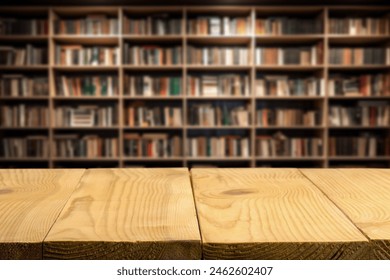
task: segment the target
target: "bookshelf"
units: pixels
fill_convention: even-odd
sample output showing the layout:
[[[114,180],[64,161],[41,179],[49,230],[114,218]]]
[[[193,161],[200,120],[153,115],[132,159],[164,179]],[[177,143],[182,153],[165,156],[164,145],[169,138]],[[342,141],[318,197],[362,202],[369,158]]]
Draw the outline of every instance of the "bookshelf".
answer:
[[[353,166],[390,167],[390,7],[356,6],[315,6],[311,7],[233,6],[184,7],[154,6],[59,7],[5,8],[0,11],[0,135],[3,148],[0,152],[0,167],[57,167],[200,166],[241,167],[269,166],[274,167],[330,167]]]

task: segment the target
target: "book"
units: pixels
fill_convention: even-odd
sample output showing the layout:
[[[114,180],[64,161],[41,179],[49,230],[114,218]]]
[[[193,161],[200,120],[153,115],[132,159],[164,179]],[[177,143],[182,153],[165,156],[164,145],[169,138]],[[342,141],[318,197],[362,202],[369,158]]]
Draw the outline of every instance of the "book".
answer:
[[[193,136],[187,137],[187,156],[195,158],[200,157],[213,157],[217,158],[234,157],[238,157],[245,158],[250,155],[250,150],[249,139],[246,137],[241,137],[237,135],[225,135],[223,136]]]
[[[22,74],[4,74],[0,76],[0,96],[9,97],[23,97],[44,96],[48,96],[48,78],[44,76],[26,76]]]
[[[350,75],[332,74],[328,80],[328,84],[329,96],[390,96],[390,75],[384,74],[372,74]]]
[[[145,133],[141,134],[137,133],[124,133],[124,152],[125,156],[132,157],[160,158],[178,157],[182,156],[182,142],[181,138],[177,135],[173,135],[165,133]]]
[[[360,35],[384,35],[386,32],[386,24],[388,24],[388,20],[384,17],[383,18],[367,17],[351,17],[346,16],[342,17],[331,17],[329,20],[328,29],[330,34],[337,34]]]
[[[255,24],[255,29],[256,35],[283,35],[306,34],[323,34],[323,23],[320,19],[316,18],[282,17],[269,17],[267,18],[257,18]]]
[[[118,139],[115,137],[102,137],[98,135],[89,135],[67,134],[61,135],[55,135],[54,138],[55,146],[54,144],[53,155],[54,157],[63,158],[90,158],[90,159],[103,157],[108,158],[112,158],[117,157],[119,152],[118,145]]]
[[[178,65],[182,64],[182,46],[170,46],[148,45],[130,45],[127,41],[124,45],[124,63],[132,65]]]
[[[56,107],[55,112],[55,122],[57,126],[62,127],[109,127],[114,126],[118,124],[117,115],[118,117],[118,109],[116,105],[80,105],[76,106],[60,106]]]
[[[0,17],[0,35],[30,35],[34,36],[41,35],[48,35],[48,19],[44,18],[36,18],[4,17]]]
[[[329,156],[343,156],[366,157],[385,156],[389,156],[390,146],[390,137],[378,137],[378,135],[372,134],[367,132],[363,132],[356,136],[333,136],[329,137]]]
[[[267,106],[262,106],[256,110],[256,124],[261,127],[276,126],[313,126],[321,124],[321,115],[320,110],[308,108],[304,109],[300,109],[279,107],[269,107]]]
[[[299,157],[322,156],[323,150],[323,142],[321,138],[315,137],[306,137],[288,136],[283,133],[279,131],[271,135],[257,135],[255,142],[255,152],[256,156],[267,158],[268,157]]]
[[[237,102],[231,102],[225,101],[227,102],[201,103],[190,103],[189,106],[187,119],[189,125],[198,126],[248,126],[250,123],[250,105],[248,104]]]
[[[17,158],[44,158],[48,157],[49,153],[48,137],[44,135],[29,135],[25,137],[5,137],[1,139],[0,156],[2,158],[10,159]]]
[[[84,17],[65,19],[62,18],[54,21],[54,34],[79,35],[114,35],[119,34],[119,23],[117,18],[112,17],[105,14],[89,14]]]
[[[56,76],[56,95],[59,96],[69,97],[84,96],[118,96],[119,91],[118,76],[99,75],[87,76],[80,75],[76,76],[66,75],[62,75],[60,76]]]
[[[250,86],[249,79],[248,75],[230,74],[225,74],[213,75],[207,74],[209,75],[189,75],[187,78],[187,96],[205,96],[209,97],[224,96],[250,96]]]
[[[5,127],[11,128],[16,127],[48,127],[49,123],[49,109],[44,105],[30,105],[25,103],[21,103],[16,105],[4,105],[0,106],[0,126]]]
[[[70,66],[74,65],[85,66],[92,66],[105,65],[107,66],[118,65],[120,57],[118,47],[111,47],[93,46],[93,47],[78,45],[56,45],[55,50],[55,61],[57,65],[66,65]]]
[[[248,48],[239,46],[233,47],[210,46],[206,47],[202,47],[189,45],[187,48],[187,63],[197,65],[249,65],[250,57]]]
[[[330,47],[329,52],[329,64],[338,65],[383,65],[387,63],[386,53],[387,49],[383,47],[348,47],[350,48],[344,47]]]
[[[390,107],[387,101],[370,101],[359,101],[355,106],[351,105],[331,105],[329,108],[329,126],[369,126],[373,127],[378,126],[390,126]]]
[[[136,102],[128,104],[125,108],[125,124],[131,127],[153,127],[157,126],[174,127],[178,127],[182,126],[182,121],[183,117],[182,112],[182,108],[177,106],[163,106],[154,104],[150,104],[142,102]]]
[[[317,65],[323,63],[323,43],[319,43],[313,46],[305,46],[283,47],[257,47],[255,51],[255,61],[256,65]]]
[[[197,16],[194,18],[189,18],[187,21],[187,30],[188,34],[203,35],[249,35],[251,32],[251,26],[250,17],[234,16]]]
[[[310,77],[304,78],[285,75],[266,75],[257,77],[255,83],[255,96],[273,96],[277,97],[298,96],[325,96],[325,88],[324,79],[315,77]]]
[[[138,15],[134,17],[130,16],[124,17],[123,34],[141,35],[180,35],[182,32],[182,20],[180,15],[171,14],[165,13],[158,13],[139,17]]]
[[[124,94],[130,96],[180,96],[182,93],[182,79],[180,76],[176,76],[138,75],[125,75],[124,80]]]
[[[47,47],[41,47],[35,46],[31,44],[26,44],[24,47],[0,46],[0,65],[5,65],[9,66],[14,65],[14,66],[37,65],[46,65],[48,62],[48,58]]]

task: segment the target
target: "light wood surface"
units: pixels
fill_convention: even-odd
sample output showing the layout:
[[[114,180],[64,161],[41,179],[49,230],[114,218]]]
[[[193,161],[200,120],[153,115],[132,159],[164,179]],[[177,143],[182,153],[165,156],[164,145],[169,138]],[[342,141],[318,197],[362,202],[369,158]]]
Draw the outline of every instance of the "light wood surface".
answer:
[[[88,170],[82,180],[80,187],[69,200],[59,218],[45,240],[44,247],[44,258],[56,259],[201,259],[201,252],[200,237],[188,170],[184,168],[170,169],[102,169]]]
[[[0,170],[0,259],[42,259],[42,242],[57,218],[70,196],[77,186],[84,170],[60,170],[14,169]]]
[[[327,197],[296,169],[192,169],[191,173],[198,216],[203,243],[203,256],[207,259],[355,259],[368,258],[369,250],[369,244],[367,239]]]
[[[353,169],[331,170],[318,170],[306,169],[301,172],[315,183],[357,226],[372,242],[373,250],[373,259],[390,259],[390,170],[382,169]]]

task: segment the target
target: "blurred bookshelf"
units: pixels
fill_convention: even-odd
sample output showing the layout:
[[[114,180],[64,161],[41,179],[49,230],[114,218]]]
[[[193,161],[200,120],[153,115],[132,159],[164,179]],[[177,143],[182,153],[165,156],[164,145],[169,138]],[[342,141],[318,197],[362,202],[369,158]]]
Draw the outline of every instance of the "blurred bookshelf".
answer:
[[[0,167],[122,167],[131,166],[304,167],[390,167],[390,6],[295,6],[212,6],[208,7],[186,6],[121,6],[59,7],[2,7],[0,14]]]

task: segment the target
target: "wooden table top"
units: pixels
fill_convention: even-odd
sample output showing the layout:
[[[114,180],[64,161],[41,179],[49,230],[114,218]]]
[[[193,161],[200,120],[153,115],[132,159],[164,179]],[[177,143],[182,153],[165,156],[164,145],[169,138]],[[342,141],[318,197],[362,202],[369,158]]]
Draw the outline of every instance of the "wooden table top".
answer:
[[[126,168],[116,169],[0,169],[0,259],[241,259],[390,259],[390,169],[340,169],[196,168],[189,170],[185,168]]]

